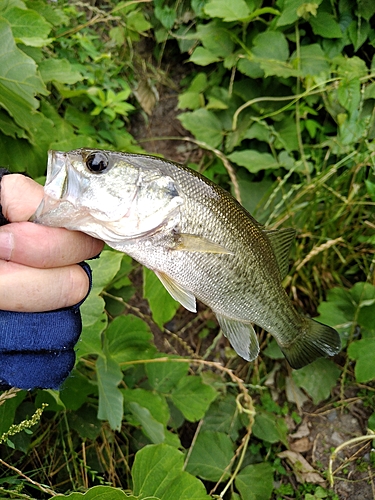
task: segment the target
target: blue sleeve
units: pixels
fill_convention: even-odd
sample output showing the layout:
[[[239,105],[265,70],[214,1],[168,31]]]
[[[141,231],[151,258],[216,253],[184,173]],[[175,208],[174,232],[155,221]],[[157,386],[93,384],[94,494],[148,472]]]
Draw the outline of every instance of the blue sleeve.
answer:
[[[85,298],[80,303],[72,307],[46,312],[31,313],[15,312],[0,310],[0,389],[6,389],[13,387],[29,390],[36,388],[50,389],[58,389],[68,376],[75,364],[75,352],[74,348],[79,338],[82,328],[81,317],[79,307]],[[80,263],[88,276],[91,290],[91,270],[87,263]]]

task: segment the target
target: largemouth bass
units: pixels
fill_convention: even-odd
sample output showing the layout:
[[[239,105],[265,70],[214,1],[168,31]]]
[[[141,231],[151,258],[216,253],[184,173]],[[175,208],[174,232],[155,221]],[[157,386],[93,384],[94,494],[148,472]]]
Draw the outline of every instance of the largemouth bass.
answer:
[[[198,173],[173,162],[150,156],[89,149],[78,149],[68,152],[50,151],[43,200],[32,218],[37,223],[81,231],[105,241],[109,246],[126,253],[142,264],[154,271],[170,294],[188,310],[196,312],[196,298],[212,309],[224,334],[239,355],[250,362],[259,354],[259,344],[252,323],[258,325],[273,335],[292,368],[299,368],[322,356],[332,356],[339,352],[341,344],[338,333],[332,328],[305,317],[296,311],[281,284],[288,270],[288,254],[296,232],[290,228],[275,230],[265,229],[227,192]]]

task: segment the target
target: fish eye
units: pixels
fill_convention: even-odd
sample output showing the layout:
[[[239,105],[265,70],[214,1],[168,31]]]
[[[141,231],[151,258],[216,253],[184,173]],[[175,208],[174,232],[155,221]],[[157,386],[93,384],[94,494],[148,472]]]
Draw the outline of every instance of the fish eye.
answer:
[[[85,160],[87,169],[94,173],[100,173],[104,172],[108,167],[109,165],[108,156],[101,152],[97,152],[95,153],[90,153]]]

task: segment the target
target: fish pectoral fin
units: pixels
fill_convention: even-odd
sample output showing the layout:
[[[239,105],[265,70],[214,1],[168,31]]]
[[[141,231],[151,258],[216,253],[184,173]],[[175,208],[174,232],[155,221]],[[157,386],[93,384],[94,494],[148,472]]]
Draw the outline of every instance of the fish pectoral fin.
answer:
[[[296,231],[292,228],[284,228],[276,230],[263,230],[270,242],[278,263],[279,268],[282,279],[284,279],[288,272],[289,266],[289,255],[291,247],[295,237]]]
[[[162,272],[158,271],[154,271],[156,275],[169,293],[172,297],[188,310],[192,312],[196,312],[196,299],[194,295],[189,291],[184,288],[166,274]]]
[[[253,361],[259,355],[259,343],[254,329],[251,324],[229,318],[219,313],[215,313],[220,326],[224,334],[228,339],[230,343],[239,356],[248,361]]]
[[[179,241],[173,250],[185,251],[206,253],[229,254],[233,254],[233,253],[221,245],[211,241],[203,237],[196,235],[184,233],[179,234]]]

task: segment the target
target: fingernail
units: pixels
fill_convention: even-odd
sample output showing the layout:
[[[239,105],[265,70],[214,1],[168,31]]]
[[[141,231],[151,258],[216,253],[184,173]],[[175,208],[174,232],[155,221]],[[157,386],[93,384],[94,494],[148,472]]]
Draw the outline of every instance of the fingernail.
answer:
[[[9,261],[11,258],[12,253],[14,246],[14,237],[12,233],[5,231],[1,232],[0,230],[0,259]]]

